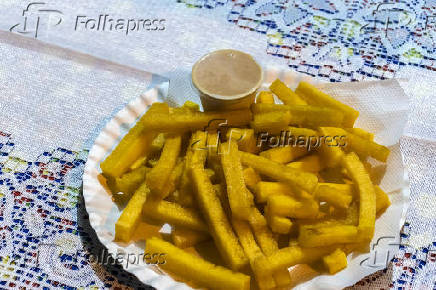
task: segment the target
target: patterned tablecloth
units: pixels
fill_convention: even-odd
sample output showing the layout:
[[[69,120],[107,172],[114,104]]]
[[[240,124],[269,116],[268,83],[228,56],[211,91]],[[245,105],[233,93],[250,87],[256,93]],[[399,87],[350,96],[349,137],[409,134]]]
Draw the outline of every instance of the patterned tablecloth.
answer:
[[[44,1],[0,0],[0,288],[40,288],[141,287],[140,282],[122,270],[120,266],[107,263],[88,263],[89,254],[104,252],[88,222],[81,195],[81,178],[88,151],[102,126],[131,99],[138,96],[151,86],[164,83],[165,79],[147,72],[157,73],[171,80],[168,101],[176,103],[193,93],[189,80],[190,69],[195,60],[209,51],[221,48],[235,48],[251,53],[264,66],[271,65],[294,70],[328,81],[353,81],[401,78],[404,90],[411,100],[409,120],[400,144],[411,183],[411,202],[402,234],[400,251],[386,269],[362,280],[354,288],[377,288],[436,289],[436,190],[434,181],[436,177],[436,91],[436,0],[391,1],[371,0],[287,0],[265,1],[243,0],[192,0],[132,1],[122,0],[94,1]]]

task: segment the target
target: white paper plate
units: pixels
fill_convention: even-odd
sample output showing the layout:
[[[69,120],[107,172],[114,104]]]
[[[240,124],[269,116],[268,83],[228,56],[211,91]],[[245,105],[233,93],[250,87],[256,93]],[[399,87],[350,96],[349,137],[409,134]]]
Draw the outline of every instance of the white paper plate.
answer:
[[[99,135],[90,151],[83,175],[83,193],[87,212],[89,213],[89,220],[100,241],[113,256],[118,255],[124,255],[124,261],[127,254],[138,255],[144,252],[145,243],[137,243],[123,244],[114,242],[115,230],[114,225],[121,212],[112,200],[110,195],[99,181],[99,175],[101,171],[99,165],[143,113],[147,110],[151,103],[158,101],[158,88],[148,90],[144,95],[133,100],[123,109],[116,114],[108,123]],[[394,236],[395,242],[398,242],[400,228],[403,223],[409,198],[409,188],[407,175],[403,169],[398,143],[388,147],[393,151],[393,160],[389,159],[388,163],[393,161],[393,166],[388,166],[387,175],[401,176],[401,180],[394,180],[399,186],[389,193],[393,204],[377,222],[374,243],[382,236],[380,232],[389,233],[388,236]],[[348,256],[349,267],[335,275],[322,275],[302,284],[298,285],[298,288],[307,289],[337,289],[352,285],[368,275],[386,267],[386,265],[364,265],[370,260],[374,258],[378,251],[388,249],[391,256],[398,250],[398,245],[382,246],[372,248],[371,253],[357,255],[353,254]],[[137,276],[139,280],[158,289],[192,289],[183,283],[177,282],[153,266],[147,265],[137,260],[135,264],[128,265],[123,261],[122,265],[125,270]],[[293,89],[302,80],[317,84],[319,82],[309,76],[289,71],[284,71],[268,67],[265,72],[263,88],[267,88],[272,81],[278,77]],[[371,129],[371,126],[366,128],[363,124],[374,124],[371,115],[361,113],[358,124],[365,129]],[[362,110],[361,104],[365,105],[365,100],[361,98],[356,101],[357,109]],[[367,83],[361,87],[372,85]],[[382,82],[372,82],[377,85]],[[360,86],[354,83],[350,86]],[[136,258],[131,257],[130,262]],[[389,170],[395,171],[390,174]]]

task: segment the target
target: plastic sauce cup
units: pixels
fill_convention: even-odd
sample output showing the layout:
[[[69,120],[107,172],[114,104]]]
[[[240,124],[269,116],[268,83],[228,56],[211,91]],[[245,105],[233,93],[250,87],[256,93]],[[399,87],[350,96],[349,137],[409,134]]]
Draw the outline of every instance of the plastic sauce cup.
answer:
[[[213,51],[204,56],[193,65],[192,72],[192,83],[199,92],[201,101],[205,111],[231,110],[247,108],[253,103],[256,93],[262,82],[263,71],[259,64],[254,60],[252,56],[241,51],[229,49]]]

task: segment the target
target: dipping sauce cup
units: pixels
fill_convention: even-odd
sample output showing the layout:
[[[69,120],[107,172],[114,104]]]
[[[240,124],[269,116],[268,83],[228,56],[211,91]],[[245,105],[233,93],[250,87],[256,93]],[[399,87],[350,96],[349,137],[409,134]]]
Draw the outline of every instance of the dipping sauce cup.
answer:
[[[194,64],[192,71],[192,83],[199,92],[202,104],[205,111],[231,110],[247,108],[253,103],[256,93],[262,82],[263,71],[259,64],[254,60],[252,56],[241,51],[229,49],[213,51],[204,56]]]

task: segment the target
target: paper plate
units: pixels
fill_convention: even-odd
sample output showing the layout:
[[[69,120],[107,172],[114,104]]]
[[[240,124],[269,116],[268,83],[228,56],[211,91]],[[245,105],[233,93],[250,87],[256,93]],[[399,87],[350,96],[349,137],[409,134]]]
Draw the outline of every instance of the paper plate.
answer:
[[[309,76],[293,72],[272,68],[265,69],[263,88],[267,88],[272,81],[278,77],[293,89],[303,80],[322,86],[323,90],[361,111],[358,121],[358,126],[376,133],[376,141],[389,146],[392,152],[389,159],[386,173],[380,186],[388,192],[393,205],[377,220],[375,237],[372,242],[371,252],[363,254],[352,254],[348,256],[349,266],[344,270],[334,275],[321,275],[298,285],[297,288],[306,289],[337,289],[352,285],[359,281],[366,276],[386,267],[386,253],[391,259],[398,250],[399,233],[404,220],[409,198],[409,185],[407,175],[403,169],[401,155],[398,142],[399,136],[389,136],[394,132],[398,132],[407,120],[407,104],[403,105],[407,98],[398,83],[389,81],[381,82],[322,84]],[[100,164],[127,132],[146,111],[153,102],[160,101],[158,92],[158,88],[153,88],[141,96],[133,100],[113,117],[99,135],[90,151],[83,175],[83,194],[90,223],[101,242],[113,256],[118,255],[124,269],[133,274],[141,281],[158,289],[192,289],[185,284],[178,282],[154,266],[146,264],[140,257],[144,252],[145,242],[139,242],[126,244],[114,242],[115,230],[114,226],[122,211],[112,201],[110,194],[102,183]],[[372,88],[379,91],[380,95],[375,101],[373,95],[369,101],[365,97],[366,90]],[[396,103],[390,113],[386,115],[386,108],[390,108],[390,102]],[[386,92],[395,96],[386,98]],[[378,107],[374,108],[373,103],[378,101]],[[382,136],[380,140],[378,132]],[[402,93],[401,98],[397,96]]]

